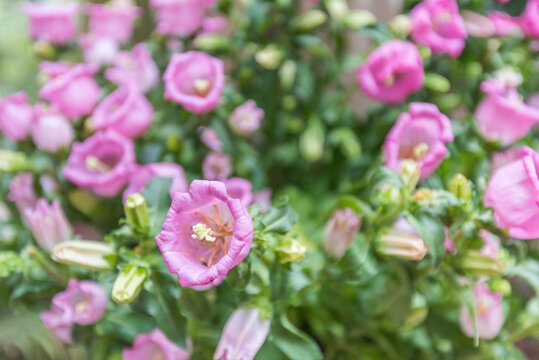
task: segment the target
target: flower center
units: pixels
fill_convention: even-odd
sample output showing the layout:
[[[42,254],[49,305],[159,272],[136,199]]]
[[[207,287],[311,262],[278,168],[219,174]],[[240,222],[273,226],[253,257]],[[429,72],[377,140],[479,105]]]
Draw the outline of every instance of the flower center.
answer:
[[[481,300],[477,306],[477,312],[479,315],[483,314],[488,310],[488,306],[485,301]]]
[[[192,227],[193,233],[191,236],[193,239],[204,240],[208,242],[215,242],[216,238],[212,236],[211,236],[213,232],[212,231],[209,227],[201,223],[198,223]]]
[[[429,146],[425,143],[420,143],[414,147],[412,151],[413,155],[413,156],[416,160],[420,160],[425,157],[429,149]]]
[[[82,313],[86,311],[88,307],[88,302],[86,301],[82,301],[78,303],[77,304],[75,307],[75,312],[78,314]]]
[[[151,360],[166,360],[166,358],[163,352],[161,351],[160,351],[156,353],[151,357]]]
[[[194,88],[194,94],[197,96],[202,97],[206,97],[210,90],[211,86],[211,84],[209,80],[203,79],[196,79],[193,84]]]
[[[227,254],[230,243],[226,238],[234,233],[231,226],[227,223],[223,223],[219,208],[217,204],[213,204],[214,215],[212,216],[198,212],[194,213],[201,218],[202,222],[198,223],[192,227],[193,234],[191,236],[192,239],[199,240],[202,245],[213,249],[208,259],[201,256],[199,260],[208,267],[211,267],[215,259],[219,252],[222,252],[223,256]]]
[[[86,157],[86,165],[87,169],[91,171],[95,171],[103,173],[109,172],[112,168],[106,164],[96,157],[91,155]]]

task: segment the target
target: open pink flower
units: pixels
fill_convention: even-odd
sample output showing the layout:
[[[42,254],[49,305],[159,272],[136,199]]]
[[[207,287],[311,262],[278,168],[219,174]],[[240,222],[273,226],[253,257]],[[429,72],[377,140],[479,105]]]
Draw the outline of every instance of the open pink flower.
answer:
[[[151,124],[153,117],[153,108],[151,104],[139,90],[133,86],[126,85],[120,87],[103,99],[93,112],[92,117],[94,127],[99,130],[110,129],[114,130],[123,135],[131,138],[135,138],[143,134]]]
[[[202,52],[194,51],[174,54],[171,59],[163,76],[165,84],[165,91],[164,95],[165,99],[173,101],[180,104],[192,113],[204,113],[212,110],[219,104],[225,83],[224,72],[224,65],[223,61],[219,59]]]
[[[77,30],[76,19],[78,11],[79,5],[74,2],[63,3],[31,2],[26,2],[22,4],[22,10],[29,18],[29,30],[30,36],[34,39],[57,44],[66,44],[70,42],[75,35]]]
[[[366,63],[358,68],[357,77],[357,81],[366,95],[376,100],[391,104],[397,104],[403,102],[411,94],[421,89],[424,82],[424,77],[423,62],[419,52],[414,44],[398,40],[391,40],[384,43],[371,53],[368,57]]]
[[[485,38],[493,36],[495,33],[496,28],[492,20],[478,13],[470,11],[464,11],[462,16],[464,20],[466,29],[469,35],[473,37],[480,37]]]
[[[264,116],[264,111],[257,107],[256,103],[252,100],[248,100],[243,104],[237,107],[231,114],[229,119],[229,123],[234,133],[241,136],[248,136],[255,132],[260,127],[262,120]]]
[[[361,218],[358,217],[353,210],[349,208],[335,211],[326,225],[324,233],[324,244],[323,244],[325,251],[337,258],[342,257],[356,236],[361,226]]]
[[[427,46],[435,53],[445,53],[453,57],[458,57],[464,48],[467,35],[463,18],[460,16],[457,2],[454,0],[424,0],[415,6],[410,13],[411,23],[412,21],[411,36],[416,43]]]
[[[113,67],[106,70],[105,77],[110,81],[117,84],[121,84],[135,86],[142,92],[146,92],[156,86],[159,81],[159,71],[152,57],[153,56],[144,43],[139,43],[133,47],[132,51],[120,51],[115,58]]]
[[[522,157],[496,170],[487,187],[484,200],[485,206],[494,208],[494,215],[497,225],[502,228],[508,228],[510,236],[520,239],[532,239],[539,238],[539,155],[527,146],[522,149]]]
[[[168,163],[165,162],[161,163],[152,163],[145,165],[136,167],[131,173],[129,177],[129,183],[123,194],[124,203],[128,196],[134,193],[142,193],[147,183],[154,178],[170,178],[172,181],[169,192],[172,199],[177,191],[181,193],[187,192],[188,188],[183,168],[179,165],[174,163]]]
[[[248,207],[253,201],[253,197],[252,186],[251,182],[245,179],[237,177],[233,177],[228,179],[224,181],[228,195],[232,198],[239,199],[244,207]]]
[[[177,274],[181,286],[193,287],[197,290],[203,290],[220,284],[225,278],[228,272],[245,258],[250,251],[253,237],[253,224],[247,212],[239,199],[233,199],[227,193],[225,185],[221,182],[201,180],[194,180],[190,186],[189,193],[179,193],[175,194],[162,231],[155,239],[171,272]]]
[[[80,187],[89,188],[99,195],[104,196],[116,196],[127,182],[129,172],[135,161],[135,156],[133,142],[129,139],[111,130],[107,130],[93,135],[81,143],[79,142],[73,144],[71,152],[67,160],[67,163],[63,170],[63,174],[65,178]]]
[[[202,166],[202,170],[204,178],[211,180],[224,180],[230,176],[232,172],[232,159],[227,155],[223,153],[216,152],[212,152],[207,155],[203,162]]]
[[[92,76],[98,71],[94,65],[86,64],[79,64],[67,67],[65,63],[61,63],[56,67],[53,66],[56,72],[50,72],[51,64],[45,63],[41,68],[43,72],[47,72],[53,76],[39,91],[39,96],[43,99],[47,100],[64,114],[68,117],[73,119],[90,114],[99,99],[100,93],[100,89]]]
[[[156,12],[157,32],[164,35],[187,36],[192,35],[201,27],[206,15],[207,6],[204,1],[198,0],[150,0],[150,5]]]
[[[25,212],[25,218],[26,218],[36,242],[44,249],[51,252],[56,244],[71,240],[72,233],[72,229],[64,214],[59,202],[54,200],[50,205],[46,199],[42,198],[37,201],[35,209],[28,208]]]
[[[227,321],[224,328],[214,356],[214,360],[250,360],[254,359],[257,353],[264,343],[268,335],[271,323],[269,319],[265,319],[260,316],[260,311],[256,308],[239,308],[233,312]]]
[[[100,37],[94,34],[84,34],[79,37],[78,43],[83,53],[83,58],[86,63],[95,65],[97,66],[108,65],[112,63],[116,57],[118,52],[118,43],[114,40],[110,38]]]
[[[202,24],[202,29],[200,33],[201,35],[212,34],[220,34],[226,29],[228,25],[228,21],[226,17],[219,16],[215,17],[205,17]]]
[[[526,7],[524,12],[521,17],[520,21],[521,27],[523,31],[527,36],[539,38],[539,0],[528,0],[526,3]]]
[[[35,109],[35,119],[34,124],[31,130],[32,139],[37,148],[47,152],[54,153],[62,148],[66,148],[70,146],[73,140],[74,134],[73,127],[68,119],[53,108],[48,108],[43,104],[36,104]]]
[[[25,214],[27,209],[33,209],[37,202],[37,197],[34,191],[33,184],[33,178],[31,173],[18,173],[11,181],[9,185],[9,189],[10,191],[7,196],[7,200],[15,203],[18,209],[20,214],[24,220]]]
[[[148,360],[152,359],[169,360],[189,360],[190,356],[190,352],[183,349],[169,340],[157,327],[152,332],[138,335],[133,342],[133,348],[122,350],[122,360]]]
[[[491,11],[488,15],[488,17],[493,23],[495,27],[495,35],[500,36],[508,36],[517,34],[521,32],[518,19],[512,17],[508,14],[503,12],[495,11]]]
[[[434,104],[424,103],[410,103],[408,112],[401,113],[396,123],[387,136],[384,145],[384,153],[386,166],[399,172],[403,160],[412,160],[418,163],[420,170],[420,181],[431,175],[438,167],[447,153],[447,149],[445,143],[453,141],[454,138],[449,118],[440,112]]]
[[[477,314],[477,332],[480,338],[489,339],[495,338],[503,326],[505,318],[501,304],[502,294],[491,292],[486,284],[478,284],[475,289],[475,310]],[[475,333],[474,328],[474,322],[467,308],[463,306],[460,312],[460,323],[462,331],[469,337],[473,337]]]
[[[499,82],[493,79],[489,79],[481,83],[481,90],[487,94],[477,107],[475,113],[478,129],[482,137],[489,141],[498,141],[503,145],[509,145],[526,135],[534,125],[539,122],[539,110],[525,104],[520,98],[518,91],[513,88],[508,88]]]
[[[120,43],[124,43],[130,39],[133,32],[133,22],[137,19],[141,12],[140,8],[133,5],[131,1],[125,0],[113,0],[108,4],[87,4],[87,13],[89,16],[89,28],[90,32],[101,37],[114,39]]]
[[[52,304],[50,309],[41,313],[40,318],[46,327],[60,340],[65,343],[69,344],[73,342],[72,336],[72,332],[74,324],[72,320],[72,310],[69,308],[63,308]]]
[[[17,92],[0,100],[0,130],[5,137],[13,141],[18,141],[26,138],[30,129],[34,115],[32,106],[28,102],[26,93],[22,92]]]

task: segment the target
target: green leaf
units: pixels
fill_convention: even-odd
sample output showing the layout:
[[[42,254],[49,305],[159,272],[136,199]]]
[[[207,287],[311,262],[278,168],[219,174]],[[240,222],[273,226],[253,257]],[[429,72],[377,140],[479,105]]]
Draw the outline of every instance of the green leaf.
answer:
[[[4,251],[0,253],[0,278],[4,278],[8,276],[13,273],[17,273],[23,270],[23,261],[21,257],[16,252],[10,251]]]
[[[322,359],[322,353],[316,342],[306,334],[299,330],[296,326],[291,323],[285,314],[282,314],[279,321],[273,321],[272,328],[273,342],[278,349],[291,360],[303,360],[307,359],[312,360]]]
[[[298,220],[299,216],[288,204],[283,204],[285,205],[271,207],[266,213],[264,213],[261,219],[261,222],[264,226],[264,233],[272,233],[285,234],[292,230]]]
[[[423,238],[429,249],[429,255],[435,265],[438,265],[442,260],[445,253],[444,243],[445,235],[443,224],[438,220],[436,220],[429,216],[424,214],[413,215],[408,212],[404,212],[403,215],[408,222],[417,233]]]
[[[138,334],[152,331],[156,325],[154,321],[151,317],[132,312],[129,308],[119,308],[114,312],[110,312],[100,321],[96,324],[95,329],[96,334],[101,336],[113,338],[124,341],[131,342]]]
[[[171,204],[171,200],[169,190],[173,179],[165,178],[153,178],[146,186],[143,195],[147,203],[151,227],[150,234],[153,236],[157,235],[160,231],[163,224],[166,218],[166,216]]]

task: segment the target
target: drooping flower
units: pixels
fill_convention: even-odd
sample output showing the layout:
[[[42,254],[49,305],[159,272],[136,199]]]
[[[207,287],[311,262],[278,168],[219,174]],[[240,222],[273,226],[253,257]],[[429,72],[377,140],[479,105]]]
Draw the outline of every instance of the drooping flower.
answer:
[[[203,162],[202,167],[203,176],[209,180],[224,180],[230,176],[232,172],[232,159],[227,155],[223,153],[216,152],[212,152],[207,155]]]
[[[74,143],[66,165],[63,170],[63,174],[65,178],[80,187],[89,188],[97,194],[103,196],[114,196],[120,192],[123,186],[127,183],[129,172],[135,162],[135,158],[133,142],[129,139],[111,130],[107,130],[94,134],[83,142]]]
[[[260,126],[262,120],[264,116],[264,111],[257,107],[256,103],[252,100],[248,100],[243,104],[237,107],[232,113],[229,118],[229,123],[234,133],[241,136],[248,136],[255,132]]]
[[[481,82],[481,90],[487,94],[477,107],[475,113],[478,129],[482,137],[489,141],[498,141],[503,145],[509,145],[526,135],[534,125],[539,122],[539,110],[525,104],[520,98],[518,91],[513,88],[507,88],[499,82],[493,79],[489,79]]]
[[[397,104],[403,102],[411,94],[421,89],[424,82],[424,77],[423,62],[420,54],[414,44],[398,40],[391,40],[384,43],[371,53],[368,57],[366,63],[358,68],[357,77],[357,81],[366,95],[376,100],[391,104]]]
[[[331,218],[325,226],[324,237],[324,250],[337,258],[342,257],[351,244],[359,230],[361,225],[361,218],[358,217],[353,210],[349,208],[345,208],[334,212]]]
[[[447,153],[445,143],[453,141],[453,134],[450,121],[448,117],[441,113],[435,105],[427,103],[410,103],[408,112],[401,113],[396,123],[387,136],[384,145],[384,153],[386,166],[397,171],[400,170],[403,160],[409,160],[416,161],[421,169],[420,181],[431,175],[438,167]]]
[[[222,150],[222,142],[221,142],[217,133],[214,129],[210,128],[202,128],[200,133],[200,138],[203,143],[209,148],[213,151],[217,152],[221,152]]]
[[[30,36],[34,39],[56,44],[67,44],[72,40],[76,33],[77,29],[76,18],[78,13],[79,5],[75,2],[62,3],[40,2],[26,2],[22,4],[22,10],[29,18],[29,30]]]
[[[69,118],[73,119],[90,114],[99,99],[100,93],[100,88],[92,77],[97,71],[96,66],[89,64],[79,64],[72,66],[68,66],[64,63],[57,64],[57,66],[45,62],[40,68],[44,72],[49,74],[52,78],[40,89],[39,94],[40,98],[47,100]],[[49,71],[54,68],[54,72]]]
[[[40,318],[46,327],[60,340],[65,343],[69,344],[73,342],[72,335],[73,326],[74,324],[72,320],[72,308],[65,308],[57,306],[53,302],[50,309],[41,313]]]
[[[151,124],[153,117],[153,108],[151,104],[139,90],[133,86],[127,85],[120,87],[103,99],[95,109],[92,115],[93,125],[97,130],[111,129],[127,137],[135,138],[143,134]]]
[[[202,25],[206,15],[207,4],[203,1],[199,0],[150,0],[150,5],[156,12],[157,32],[164,35],[185,36],[193,35]]]
[[[18,141],[26,138],[30,129],[34,115],[32,106],[27,101],[27,95],[23,92],[17,92],[0,100],[0,130],[5,137],[13,141]]]
[[[37,201],[35,209],[29,208],[25,210],[25,217],[29,225],[36,242],[44,249],[51,252],[56,244],[70,240],[73,232],[71,227],[64,214],[59,202],[56,200],[49,204],[46,199],[42,198]]]
[[[116,57],[118,52],[118,44],[114,39],[101,37],[94,34],[84,34],[79,37],[78,44],[82,51],[84,60],[86,63],[98,66],[107,65],[112,64]]]
[[[463,18],[460,16],[457,2],[454,0],[425,0],[416,5],[409,14],[412,22],[411,36],[415,43],[427,46],[435,53],[445,53],[453,57],[458,57],[464,48],[467,35]]]
[[[253,224],[246,210],[239,199],[233,199],[228,195],[224,184],[216,181],[194,180],[190,186],[189,193],[176,193],[161,232],[155,239],[171,272],[177,274],[181,286],[192,287],[197,290],[203,290],[220,284],[225,278],[229,270],[234,267],[244,259],[250,251],[253,237]]]
[[[134,340],[132,348],[122,350],[122,360],[147,360],[151,359],[174,360],[188,360],[190,357],[190,351],[185,350],[180,347],[169,340],[157,327],[152,332],[138,335]]]
[[[523,147],[522,152],[522,156],[518,159],[496,170],[489,183],[485,195],[484,204],[488,207],[492,207],[494,211],[494,215],[497,225],[501,228],[508,228],[510,236],[520,239],[532,239],[539,238],[539,155],[529,147]]]
[[[87,13],[89,17],[89,28],[90,32],[104,38],[109,38],[121,43],[128,41],[131,37],[133,32],[133,24],[140,14],[142,10],[138,7],[133,5],[132,1],[128,0],[112,0],[107,4],[88,4],[87,9]]]
[[[224,65],[223,61],[219,59],[202,52],[194,51],[174,54],[171,59],[163,76],[165,84],[165,89],[164,98],[175,102],[183,106],[189,111],[193,113],[204,113],[212,110],[219,104],[224,86],[225,82],[224,73]]]
[[[27,209],[33,209],[37,202],[37,197],[34,191],[33,184],[33,179],[32,174],[28,173],[19,173],[12,179],[9,185],[10,191],[7,196],[7,200],[15,203],[19,211],[20,215],[24,218]]]
[[[35,122],[31,129],[31,133],[32,139],[37,148],[47,152],[54,153],[63,148],[69,147],[73,140],[74,134],[72,126],[69,120],[64,116],[53,108],[47,108],[45,104],[36,104],[35,109]]]
[[[133,47],[132,51],[119,51],[114,60],[114,66],[105,71],[105,77],[110,81],[117,84],[121,84],[135,86],[142,92],[146,92],[156,86],[159,81],[159,71],[152,57],[153,56],[144,43],[139,43]]]
[[[172,199],[177,191],[181,193],[187,192],[188,188],[183,168],[179,165],[174,163],[168,163],[164,162],[162,163],[151,163],[146,165],[140,166],[133,170],[129,177],[129,182],[127,187],[123,194],[124,203],[128,196],[134,193],[139,193],[143,192],[146,185],[149,181],[156,177],[163,178],[170,178],[172,181],[169,192]]]
[[[268,335],[271,323],[269,319],[265,319],[261,317],[259,309],[255,308],[239,308],[230,316],[226,323],[214,356],[214,360],[250,360],[254,359],[257,353],[265,341]]]
[[[253,201],[253,197],[252,186],[251,182],[245,179],[237,177],[233,177],[228,179],[224,181],[228,195],[229,196],[236,199],[239,199],[244,207],[248,207]]]
[[[381,236],[378,246],[378,251],[382,254],[408,260],[421,261],[425,256],[429,250],[423,239],[419,235],[403,217],[400,217],[393,225],[389,231]]]
[[[532,37],[539,38],[539,0],[528,0],[526,3],[526,7],[524,13],[521,15],[520,22],[521,27],[525,35]]]
[[[499,293],[493,293],[486,284],[478,284],[475,289],[474,298],[475,306],[475,310],[477,317],[477,332],[480,338],[489,339],[495,338],[503,326],[505,318],[501,304],[501,302],[503,295]],[[462,331],[469,337],[474,337],[475,333],[474,325],[474,321],[468,309],[463,306],[460,312],[460,323]]]

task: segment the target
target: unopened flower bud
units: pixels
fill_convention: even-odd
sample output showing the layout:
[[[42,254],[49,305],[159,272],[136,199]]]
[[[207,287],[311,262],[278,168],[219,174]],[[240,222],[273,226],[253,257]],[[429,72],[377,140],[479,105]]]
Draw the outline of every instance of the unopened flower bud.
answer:
[[[200,50],[207,51],[225,50],[229,48],[230,44],[230,39],[224,35],[214,34],[207,34],[205,35],[200,35],[195,38],[194,43],[195,47]]]
[[[342,257],[351,244],[360,229],[361,224],[361,220],[352,209],[348,208],[335,211],[326,225],[324,233],[324,250],[337,258]]]
[[[147,276],[147,271],[145,268],[134,266],[126,266],[119,274],[114,284],[112,292],[112,298],[116,303],[123,304],[129,303],[137,297],[142,288]]]
[[[422,323],[426,318],[428,314],[428,309],[426,301],[424,297],[418,294],[413,294],[412,301],[411,305],[410,310],[407,315],[405,321],[403,325],[406,328],[412,328]]]
[[[112,269],[112,264],[105,258],[114,254],[113,248],[108,244],[98,241],[82,240],[84,241],[66,241],[55,246],[51,257],[56,261],[64,264],[77,266],[91,270],[101,271],[110,270]]]
[[[284,89],[290,89],[293,84],[295,80],[297,71],[297,67],[296,63],[292,60],[286,60],[281,67],[279,71],[279,77],[281,85]]]
[[[511,284],[508,280],[501,278],[496,278],[492,279],[489,279],[487,283],[492,291],[493,292],[500,293],[506,296],[511,294],[512,290]]]
[[[23,171],[29,168],[29,164],[26,155],[22,152],[15,152],[7,150],[0,150],[0,172],[18,172]]]
[[[400,14],[391,19],[388,25],[391,31],[398,36],[403,38],[407,37],[410,33],[411,29],[411,21],[408,15]]]
[[[376,202],[380,205],[391,206],[395,205],[400,204],[402,200],[402,196],[400,190],[393,186],[387,184],[382,186],[380,190],[377,193],[375,197]]]
[[[324,130],[320,122],[315,120],[311,120],[308,126],[304,132],[300,137],[299,141],[300,151],[302,155],[307,161],[314,162],[318,160],[322,157],[323,153],[324,141]]]
[[[281,263],[299,262],[305,258],[306,247],[297,240],[288,238],[284,240],[280,246],[276,248],[276,252],[279,257]]]
[[[259,65],[267,69],[272,70],[276,69],[279,65],[284,55],[282,51],[274,45],[267,45],[264,49],[260,50],[255,53],[255,59]]]
[[[127,222],[129,225],[133,225],[141,229],[148,229],[150,222],[146,202],[143,196],[138,193],[135,193],[128,196],[124,206],[124,210],[126,215]]]
[[[464,272],[469,275],[476,276],[486,276],[491,277],[502,276],[505,272],[505,265],[500,261],[496,259],[483,255],[478,251],[471,250],[466,253],[461,260],[461,267]]]
[[[332,131],[329,137],[329,141],[339,145],[343,153],[347,158],[352,159],[358,158],[361,154],[361,145],[355,133],[351,129],[346,127],[342,127]]]
[[[404,183],[408,188],[413,189],[415,188],[419,180],[420,176],[420,169],[419,165],[416,161],[408,159],[404,159],[401,164],[400,175]]]
[[[450,90],[451,86],[451,85],[448,79],[441,75],[433,73],[426,73],[425,76],[425,80],[424,84],[425,88],[439,92],[444,93]]]
[[[429,250],[423,239],[413,229],[404,218],[400,218],[387,233],[381,236],[378,245],[378,252],[387,256],[391,256],[409,260],[413,260],[418,261],[423,259]]]
[[[56,53],[54,48],[50,43],[42,41],[38,41],[34,43],[33,47],[35,52],[37,56],[43,59],[51,59],[55,56],[55,52]]]
[[[450,183],[450,192],[461,200],[468,201],[471,199],[471,191],[469,183],[466,177],[461,174],[456,174],[453,178]]]
[[[346,15],[349,11],[349,8],[347,4],[346,0],[327,0],[324,2],[329,13],[331,17],[335,19],[339,19]]]
[[[375,24],[377,20],[375,16],[371,12],[367,10],[354,10],[346,14],[342,19],[343,24],[348,28],[356,30]]]
[[[314,30],[319,27],[325,23],[327,19],[327,15],[322,11],[318,9],[314,9],[306,12],[300,15],[295,21],[293,25],[293,29],[298,32],[308,32]]]

